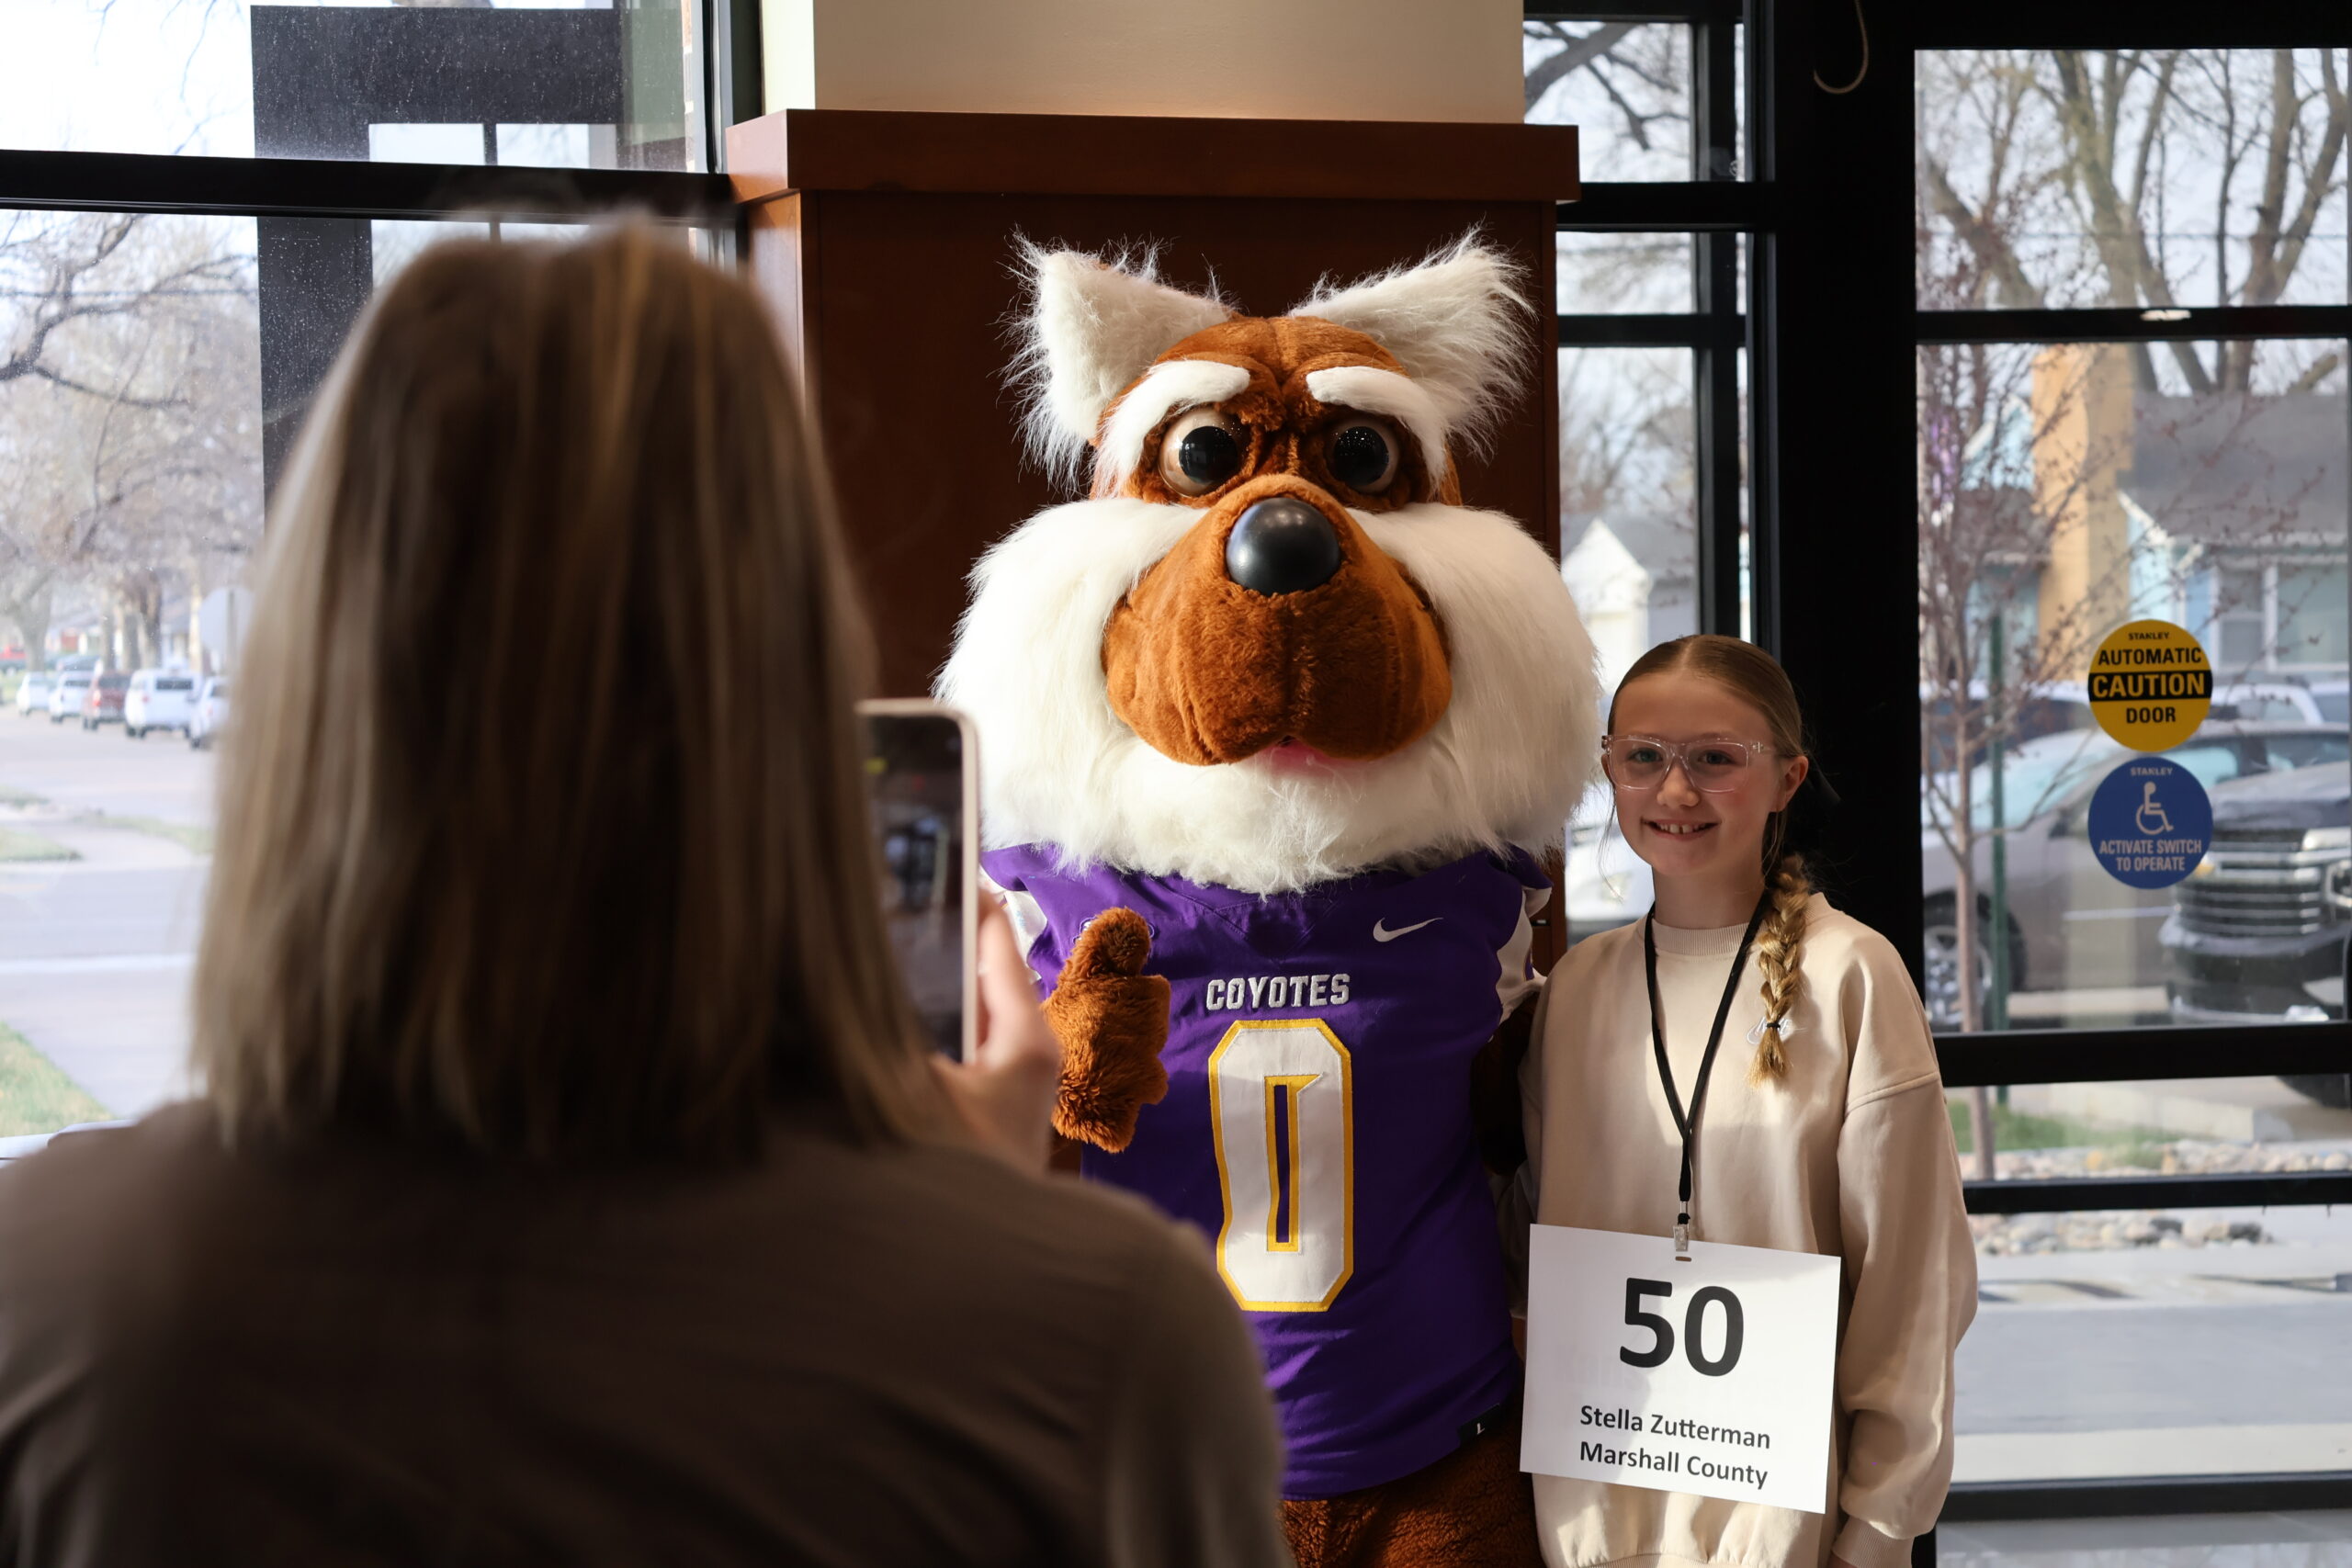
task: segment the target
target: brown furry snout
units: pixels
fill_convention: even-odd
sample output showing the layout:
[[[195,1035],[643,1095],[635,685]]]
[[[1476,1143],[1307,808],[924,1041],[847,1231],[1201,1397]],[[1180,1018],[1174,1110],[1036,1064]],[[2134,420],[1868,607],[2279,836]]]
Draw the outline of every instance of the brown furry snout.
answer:
[[[1439,624],[1421,592],[1329,492],[1293,474],[1271,474],[1244,483],[1224,496],[1115,609],[1102,649],[1109,698],[1119,718],[1162,754],[1193,765],[1229,764],[1291,739],[1337,760],[1369,761],[1398,750],[1434,727],[1451,700],[1451,673]],[[1289,496],[1318,511],[1338,535],[1341,562],[1330,579],[1301,592],[1255,593],[1227,577],[1227,547],[1236,523],[1251,505],[1275,496]]]

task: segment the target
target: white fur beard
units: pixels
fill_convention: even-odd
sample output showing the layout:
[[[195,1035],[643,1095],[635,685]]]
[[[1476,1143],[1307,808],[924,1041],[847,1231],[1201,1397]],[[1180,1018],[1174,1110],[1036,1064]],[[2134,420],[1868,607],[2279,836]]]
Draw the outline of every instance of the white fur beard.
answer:
[[[1554,561],[1515,523],[1498,513],[1430,503],[1353,517],[1429,595],[1447,636],[1454,696],[1434,729],[1400,751],[1374,762],[1276,767],[1264,753],[1235,764],[1193,767],[1158,753],[1118,719],[1108,700],[1102,663],[1102,637],[1114,607],[1202,516],[1194,509],[1118,498],[1077,502],[1043,512],[991,549],[974,570],[975,595],[937,687],[939,698],[970,715],[978,728],[985,845],[1052,844],[1069,859],[1263,894],[1291,891],[1383,866],[1419,871],[1509,842],[1539,854],[1555,843],[1596,768],[1599,716],[1593,650]]]

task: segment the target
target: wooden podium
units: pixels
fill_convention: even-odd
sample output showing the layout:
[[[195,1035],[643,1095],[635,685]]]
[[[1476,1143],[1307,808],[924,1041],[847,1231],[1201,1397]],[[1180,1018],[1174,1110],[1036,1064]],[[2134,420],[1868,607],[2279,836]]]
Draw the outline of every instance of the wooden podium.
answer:
[[[1558,543],[1554,204],[1577,196],[1576,130],[1521,125],[963,114],[791,109],[744,123],[729,132],[729,168],[746,214],[751,266],[797,357],[879,640],[884,693],[922,695],[948,650],[971,565],[987,546],[1059,496],[1023,457],[1014,399],[1004,379],[1022,290],[1012,267],[1014,235],[1094,251],[1129,241],[1160,243],[1162,276],[1182,287],[1216,285],[1247,313],[1277,314],[1303,299],[1324,275],[1346,280],[1417,259],[1476,225],[1526,262],[1538,313],[1523,398],[1484,459],[1463,456],[1465,500],[1514,515],[1556,554]]]

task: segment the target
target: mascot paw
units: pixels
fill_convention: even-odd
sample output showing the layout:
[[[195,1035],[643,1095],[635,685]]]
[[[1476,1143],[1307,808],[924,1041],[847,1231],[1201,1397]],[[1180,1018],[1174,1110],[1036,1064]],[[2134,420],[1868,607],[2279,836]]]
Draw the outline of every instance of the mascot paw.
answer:
[[[1170,992],[1166,978],[1141,973],[1150,953],[1150,928],[1134,910],[1115,907],[1094,918],[1080,937],[1044,1010],[1066,1053],[1054,1122],[1062,1135],[1117,1153],[1132,1139],[1140,1106],[1163,1099],[1169,1083],[1159,1055],[1168,1036]]]

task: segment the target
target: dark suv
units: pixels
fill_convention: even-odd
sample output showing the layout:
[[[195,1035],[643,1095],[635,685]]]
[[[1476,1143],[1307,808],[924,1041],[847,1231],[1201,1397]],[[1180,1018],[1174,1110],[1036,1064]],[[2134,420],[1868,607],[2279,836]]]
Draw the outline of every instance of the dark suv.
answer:
[[[2235,1023],[2332,1020],[2346,1017],[2346,937],[2352,934],[2352,764],[2336,762],[2233,780],[2212,788],[2213,837],[2198,871],[2174,889],[2175,909],[2160,931],[2170,1010],[2183,1023]],[[2348,1101],[2345,1075],[2285,1080],[2305,1094],[2338,1107]]]

